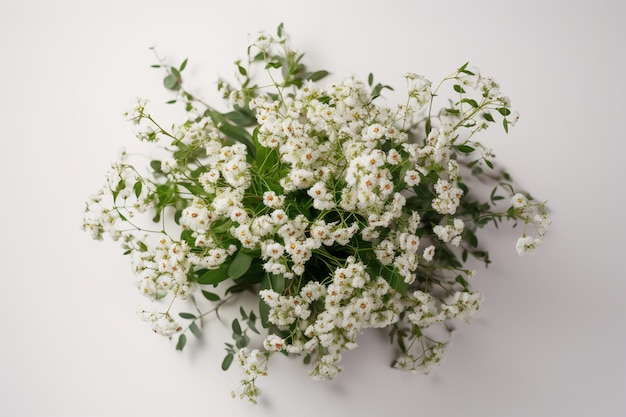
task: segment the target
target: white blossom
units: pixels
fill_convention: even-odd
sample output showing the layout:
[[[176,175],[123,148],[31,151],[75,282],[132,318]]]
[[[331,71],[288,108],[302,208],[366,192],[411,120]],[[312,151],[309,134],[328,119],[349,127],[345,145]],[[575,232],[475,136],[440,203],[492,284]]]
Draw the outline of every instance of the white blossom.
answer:
[[[525,254],[533,254],[541,242],[541,240],[530,236],[523,236],[518,239],[516,246],[516,249],[519,255],[521,256]]]

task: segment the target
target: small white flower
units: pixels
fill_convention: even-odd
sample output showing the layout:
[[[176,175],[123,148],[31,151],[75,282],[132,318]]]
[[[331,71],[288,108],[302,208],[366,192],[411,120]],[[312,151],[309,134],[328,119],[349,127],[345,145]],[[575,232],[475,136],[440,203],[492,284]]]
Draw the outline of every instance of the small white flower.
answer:
[[[280,208],[284,205],[285,197],[284,195],[279,196],[273,191],[266,191],[263,195],[263,204],[270,208],[274,208],[276,209]]]
[[[125,112],[124,111],[124,116],[130,121],[131,121],[135,124],[140,124],[141,120],[145,115],[144,111],[148,101],[144,99],[139,98],[132,108]]]
[[[516,193],[511,199],[511,204],[512,204],[514,208],[523,208],[527,206],[528,202],[527,197],[520,193]]]
[[[264,33],[260,32],[260,33],[255,34],[250,43],[252,45],[262,50],[267,50],[269,47],[274,41],[273,37],[271,35]]]
[[[547,231],[552,223],[550,218],[546,215],[542,215],[535,215],[533,219],[533,222],[540,236],[543,236]]]
[[[541,240],[534,238],[530,236],[523,236],[518,239],[516,246],[517,251],[520,256],[527,254],[533,254],[541,242]]]
[[[281,351],[286,348],[286,343],[284,339],[274,334],[269,334],[265,339],[263,343],[264,348],[268,351]]]
[[[414,186],[419,185],[420,181],[420,173],[414,170],[407,170],[404,177],[404,182],[410,187]]]
[[[435,247],[432,245],[431,245],[424,249],[423,256],[423,258],[428,262],[432,261],[432,260],[434,257],[435,251]]]

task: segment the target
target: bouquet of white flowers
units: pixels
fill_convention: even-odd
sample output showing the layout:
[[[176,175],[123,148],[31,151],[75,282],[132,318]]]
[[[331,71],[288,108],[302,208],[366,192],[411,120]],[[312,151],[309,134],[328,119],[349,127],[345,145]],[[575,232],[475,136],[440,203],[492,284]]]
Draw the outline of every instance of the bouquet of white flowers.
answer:
[[[302,356],[313,378],[334,378],[339,372],[342,351],[357,348],[357,336],[366,328],[386,328],[399,353],[394,367],[424,374],[440,361],[445,344],[428,333],[437,325],[447,328],[449,321],[468,321],[480,307],[482,296],[468,284],[475,271],[465,267],[470,256],[489,264],[489,253],[478,243],[477,228],[506,221],[524,224],[516,247],[520,255],[535,250],[550,223],[544,204],[514,189],[510,175],[494,167],[492,151],[477,141],[475,135],[497,123],[507,131],[519,119],[495,80],[464,64],[435,86],[421,75],[406,73],[407,101],[394,107],[382,106],[377,99],[389,86],[352,77],[325,87],[319,84],[328,71],[309,71],[302,62],[303,54],[290,49],[281,25],[275,35],[260,33],[251,41],[246,61],[236,61],[237,85],[220,80],[217,88],[230,105],[230,111],[220,112],[185,89],[181,75],[188,61],[174,67],[161,60],[155,67],[165,71],[164,86],[176,94],[171,103],[183,103],[187,118],[167,129],[150,113],[143,99],[126,116],[138,126],[137,137],[163,152],[146,167],[131,163],[128,154],[112,165],[103,187],[87,201],[82,227],[98,240],[106,234],[119,242],[131,260],[140,292],[154,301],[154,311],[141,310],[140,315],[158,334],[177,338],[176,349],[183,350],[189,333],[201,338],[205,317],[250,291],[258,297],[258,306],[242,306],[232,322],[233,340],[225,345],[224,370],[234,361],[244,370],[240,396],[255,401],[258,394],[257,377],[266,374],[269,358],[277,352]],[[451,98],[437,111],[433,103],[449,87]],[[490,187],[482,200],[469,187]],[[262,334],[262,345],[252,346],[251,332]]]

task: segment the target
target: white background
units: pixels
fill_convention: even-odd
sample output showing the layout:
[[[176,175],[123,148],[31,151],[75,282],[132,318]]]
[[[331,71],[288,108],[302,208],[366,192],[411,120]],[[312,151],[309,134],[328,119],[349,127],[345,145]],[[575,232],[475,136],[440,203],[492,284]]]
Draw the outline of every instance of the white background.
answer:
[[[1,268],[0,416],[160,416],[245,415],[268,416],[369,415],[480,416],[626,416],[626,281],[624,275],[624,131],[624,4],[618,1],[324,1],[43,1],[0,2],[0,80]],[[177,353],[172,342],[153,334],[134,314],[140,300],[127,261],[116,243],[93,241],[79,229],[84,200],[101,185],[104,173],[122,147],[133,145],[132,126],[120,116],[136,97],[149,97],[156,106],[171,98],[161,86],[162,73],[148,67],[156,61],[148,48],[154,45],[175,64],[189,57],[187,76],[192,90],[217,103],[214,86],[218,76],[232,76],[234,60],[244,56],[249,32],[273,29],[283,21],[294,46],[304,50],[312,67],[329,69],[337,79],[354,73],[364,78],[371,70],[380,81],[403,88],[402,73],[413,70],[437,81],[468,60],[498,80],[523,117],[509,135],[487,136],[499,162],[536,198],[548,200],[554,222],[539,251],[532,257],[518,257],[513,247],[518,233],[507,229],[492,239],[492,267],[479,271],[473,285],[487,298],[474,322],[458,327],[443,364],[427,377],[418,377],[388,369],[394,352],[381,333],[364,333],[358,349],[344,356],[345,371],[333,382],[312,382],[298,360],[279,358],[271,363],[270,376],[260,381],[264,400],[256,407],[228,396],[239,377],[236,367],[225,373],[219,369],[229,329],[217,321],[210,323],[210,335]]]

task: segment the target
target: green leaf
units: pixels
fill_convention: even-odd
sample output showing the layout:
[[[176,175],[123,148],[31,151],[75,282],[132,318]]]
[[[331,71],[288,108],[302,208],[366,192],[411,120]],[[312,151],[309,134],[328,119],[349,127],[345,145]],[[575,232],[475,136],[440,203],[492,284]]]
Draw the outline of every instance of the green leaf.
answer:
[[[179,67],[179,71],[182,72],[186,67],[188,60],[189,59],[185,59],[181,64]]]
[[[260,334],[261,333],[257,330],[255,322],[251,321],[248,321],[248,327],[253,331],[258,334]]]
[[[134,193],[137,199],[141,195],[142,187],[143,189],[143,184],[141,181],[137,181],[134,185],[133,187]]]
[[[493,203],[498,200],[500,200],[504,199],[504,197],[496,194],[498,186],[494,187],[490,195],[490,201]]]
[[[195,184],[187,182],[179,182],[180,185],[184,187],[188,190],[195,196],[200,197],[209,195],[202,186],[199,186]]]
[[[164,78],[163,83],[166,89],[172,90],[174,91],[179,90],[180,86],[175,76],[171,74],[169,74]]]
[[[194,319],[197,317],[193,314],[184,312],[182,312],[178,314],[181,318],[188,319]]]
[[[508,122],[506,118],[504,118],[503,121],[503,126],[506,133],[508,133]]]
[[[508,108],[504,107],[501,107],[497,109],[500,114],[505,117],[511,114],[511,112]]]
[[[226,118],[234,123],[239,126],[250,126],[256,122],[256,118],[254,114],[241,108],[237,108],[229,113],[223,114]]]
[[[180,219],[182,216],[183,210],[181,209],[177,209],[174,214],[174,220],[176,224],[180,225]],[[189,246],[196,246],[193,244]],[[189,242],[190,241],[186,242],[189,243]]]
[[[401,351],[401,352],[406,353],[407,351],[407,349],[404,340],[404,335],[402,334],[398,334],[397,343]]]
[[[470,62],[467,62],[459,68],[457,69],[458,73],[462,73],[470,75],[475,75],[474,73],[466,69],[469,63]]]
[[[277,34],[279,38],[282,38],[283,35],[284,23],[282,22],[278,25],[277,30]]]
[[[150,167],[157,173],[161,173],[163,172],[161,166],[161,161],[157,160],[152,160],[150,163]]]
[[[233,294],[244,292],[246,289],[246,287],[242,285],[237,284],[231,286],[226,289],[224,295]]]
[[[459,145],[457,148],[459,151],[464,153],[468,154],[474,151],[476,149],[468,145]]]
[[[494,167],[493,163],[490,160],[484,159],[485,163],[489,168],[493,169]]]
[[[329,75],[329,72],[325,70],[320,70],[312,73],[307,74],[305,78],[305,79],[313,81],[317,81]]]
[[[222,370],[226,371],[227,370],[228,370],[232,363],[234,359],[234,355],[232,353],[228,353],[223,360],[221,366]]]
[[[284,290],[285,286],[285,279],[284,275],[280,274],[278,275],[270,275],[270,288],[274,291],[280,294],[282,294]]]
[[[462,182],[458,182],[457,184],[460,189],[462,190],[464,195],[467,195],[469,191],[469,187],[464,183]]]
[[[262,260],[258,257],[252,256],[253,259],[249,269],[248,268],[247,272],[240,277],[233,280],[238,284],[240,284],[248,287],[252,285],[261,283],[264,277],[266,272],[263,268],[263,264]]]
[[[491,262],[491,260],[489,258],[489,253],[486,251],[475,251],[471,253],[473,254],[472,255],[478,259],[482,259],[485,264],[485,266],[488,266]],[[512,226],[515,227],[515,226],[516,225]]]
[[[241,75],[246,76],[247,76],[247,72],[245,68],[238,63],[237,64],[238,70]]]
[[[189,329],[197,338],[201,338],[202,334],[201,335],[201,331],[197,325],[196,322],[192,322],[190,326],[189,325]]]
[[[226,261],[216,269],[209,270],[203,274],[198,278],[198,283],[204,285],[212,285],[216,286],[221,282],[229,278],[228,274],[228,270],[230,266],[230,261]]]
[[[268,61],[265,68],[268,69],[273,68],[277,69],[282,67],[283,63],[281,61],[275,60],[273,61]]]
[[[265,53],[262,51],[253,57],[252,62],[257,62],[264,61],[265,59]]]
[[[236,279],[244,275],[249,269],[253,259],[254,258],[241,250],[240,249],[230,265],[228,269],[228,274],[232,279]]]
[[[478,246],[478,241],[477,237],[473,231],[468,228],[466,228],[463,233],[463,239],[468,242],[471,246],[476,247]]]
[[[380,273],[394,290],[398,291],[400,294],[405,295],[407,294],[408,285],[404,282],[404,278],[399,274],[397,273],[395,268],[392,269],[384,267],[380,269]],[[375,268],[376,272],[379,268]],[[374,268],[369,268],[373,270]]]
[[[467,291],[468,289],[468,284],[466,280],[460,275],[457,275],[455,279],[455,281],[462,285],[465,290]]]
[[[371,87],[373,83],[374,77],[373,73],[369,73],[368,78],[368,85]]]
[[[211,226],[211,231],[216,234],[221,234],[225,233],[230,230],[231,224],[232,226],[232,221],[229,219],[222,219],[213,223],[212,228]]]
[[[490,122],[495,122],[495,121],[493,117],[490,113],[483,113],[483,115],[484,119],[485,119]]]
[[[249,344],[250,340],[250,338],[244,334],[245,335],[241,335],[241,337],[237,338],[236,343],[236,347],[239,349],[241,349],[245,347]]]
[[[466,93],[462,86],[458,84],[455,84],[453,87],[456,92],[459,93]]]
[[[178,350],[182,351],[186,343],[186,335],[184,334],[180,334],[176,346],[176,350]]]
[[[156,190],[156,194],[158,198],[158,204],[156,208],[161,209],[168,205],[174,200],[176,196],[176,192],[175,185],[171,183],[166,183],[158,186]]]
[[[371,92],[372,100],[373,100],[378,97],[379,97],[383,89],[387,89],[391,91],[395,90],[390,86],[386,85],[383,85],[379,83],[372,89],[372,94]]]
[[[249,319],[247,323],[248,327],[253,331],[258,334],[260,334],[256,327],[256,322],[257,318],[253,311],[251,310],[249,315]]]
[[[473,99],[464,98],[460,100],[459,103],[466,103],[475,108],[479,107],[478,103]]]
[[[242,330],[239,322],[238,319],[234,319],[232,323],[232,329],[234,334],[237,335],[242,335]]]
[[[202,290],[201,290],[203,295],[207,300],[212,301],[218,301],[220,300],[220,296],[214,293],[208,291]]]
[[[116,200],[119,193],[121,191],[126,187],[126,184],[124,179],[120,179],[116,187],[112,192],[113,197],[114,201]]]
[[[181,233],[180,238],[181,240],[186,242],[192,248],[195,244],[195,239],[193,235],[194,232],[189,229],[184,229]]]

